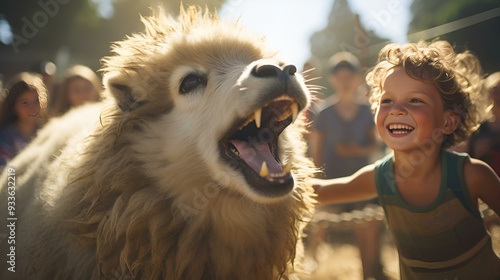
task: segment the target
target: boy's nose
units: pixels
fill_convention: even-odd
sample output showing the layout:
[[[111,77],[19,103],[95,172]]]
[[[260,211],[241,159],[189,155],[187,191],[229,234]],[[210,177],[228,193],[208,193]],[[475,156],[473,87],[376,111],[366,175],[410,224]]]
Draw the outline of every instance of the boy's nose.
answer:
[[[406,115],[407,111],[406,110],[403,106],[396,104],[394,104],[391,108],[391,109],[389,113],[391,115]]]

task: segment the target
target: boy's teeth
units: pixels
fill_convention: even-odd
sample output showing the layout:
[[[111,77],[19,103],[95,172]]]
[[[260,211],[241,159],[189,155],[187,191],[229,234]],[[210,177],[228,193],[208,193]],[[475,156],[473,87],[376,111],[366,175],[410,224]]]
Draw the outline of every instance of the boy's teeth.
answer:
[[[393,130],[397,129],[410,130],[410,131],[414,129],[413,127],[407,125],[401,124],[393,124],[389,126],[389,129]]]
[[[392,132],[394,133],[392,134],[406,134],[410,132],[403,130],[396,130]]]

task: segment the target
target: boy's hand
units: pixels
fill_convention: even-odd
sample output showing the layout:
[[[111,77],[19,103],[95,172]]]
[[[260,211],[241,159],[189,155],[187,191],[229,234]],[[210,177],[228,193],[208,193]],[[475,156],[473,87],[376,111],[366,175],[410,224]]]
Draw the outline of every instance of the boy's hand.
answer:
[[[312,178],[311,177],[310,181],[315,192],[319,191],[317,190],[320,189],[323,185],[325,180],[324,179]]]

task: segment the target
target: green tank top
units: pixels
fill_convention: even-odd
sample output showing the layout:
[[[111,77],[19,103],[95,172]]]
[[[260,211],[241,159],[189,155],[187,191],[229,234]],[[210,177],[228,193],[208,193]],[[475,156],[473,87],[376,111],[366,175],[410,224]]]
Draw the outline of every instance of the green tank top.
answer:
[[[441,154],[441,181],[440,188],[437,198],[431,205],[424,207],[417,207],[407,204],[400,195],[396,184],[392,154],[376,163],[375,172],[376,186],[380,202],[385,212],[388,225],[399,253],[399,258],[401,279],[438,279],[442,280],[469,279],[500,279],[500,260],[492,249],[491,239],[484,226],[481,215],[472,202],[465,183],[464,174],[464,161],[469,155],[460,154],[443,150]],[[409,168],[418,168],[418,166],[409,166]]]

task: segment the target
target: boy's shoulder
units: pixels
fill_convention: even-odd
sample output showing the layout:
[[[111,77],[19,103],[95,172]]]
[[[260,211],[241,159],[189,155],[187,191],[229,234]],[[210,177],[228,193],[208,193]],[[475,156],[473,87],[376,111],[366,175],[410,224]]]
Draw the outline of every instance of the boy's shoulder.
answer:
[[[475,158],[467,157],[464,162],[464,172],[466,176],[470,179],[474,180],[475,182],[479,182],[483,180],[488,180],[492,175],[496,178],[496,175],[492,168],[485,162],[481,160]]]
[[[479,198],[498,214],[500,213],[500,179],[490,166],[486,163],[480,160],[472,158],[469,158],[465,161],[464,168],[465,179],[470,196],[475,203]]]

